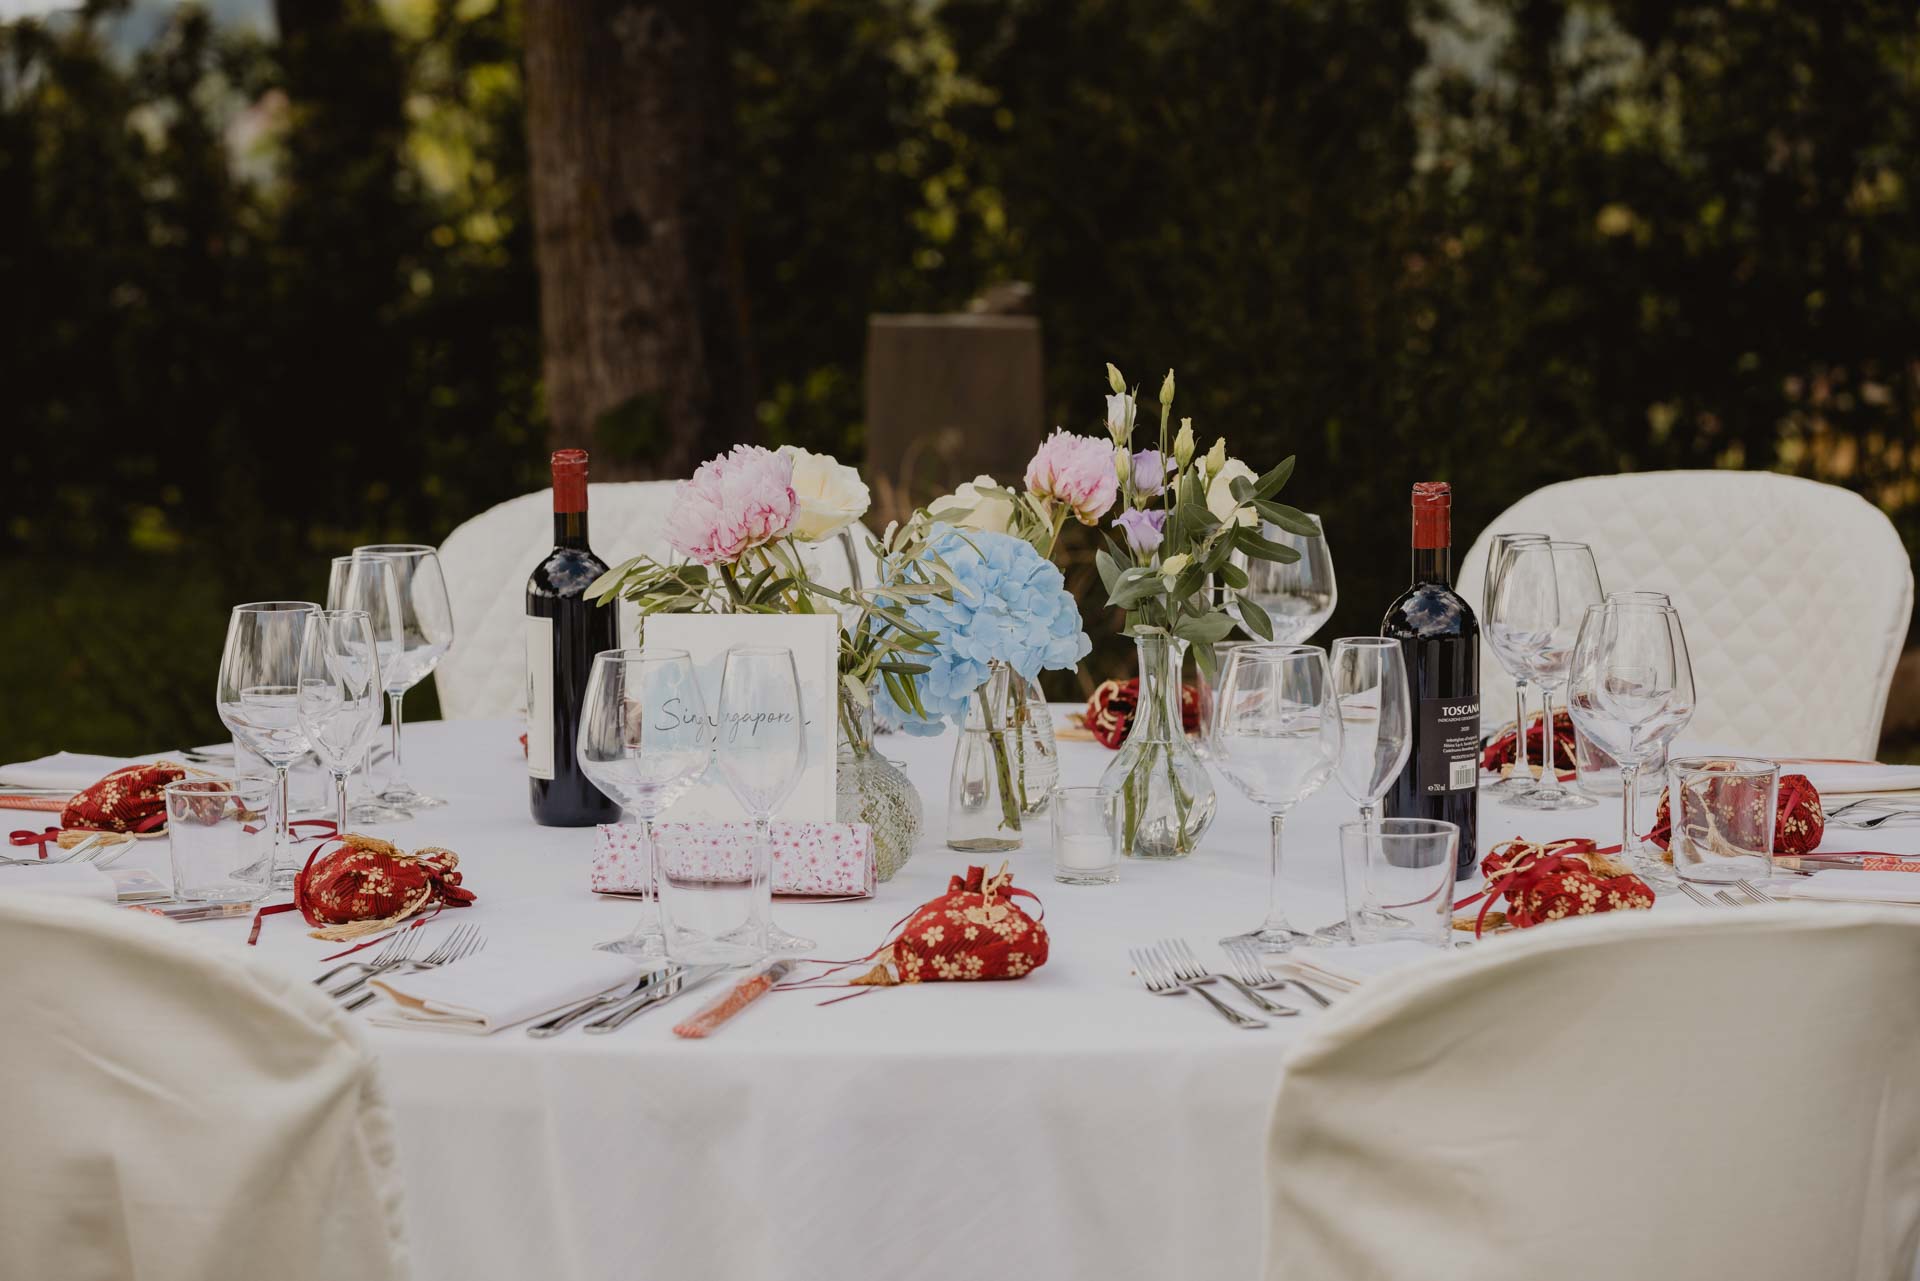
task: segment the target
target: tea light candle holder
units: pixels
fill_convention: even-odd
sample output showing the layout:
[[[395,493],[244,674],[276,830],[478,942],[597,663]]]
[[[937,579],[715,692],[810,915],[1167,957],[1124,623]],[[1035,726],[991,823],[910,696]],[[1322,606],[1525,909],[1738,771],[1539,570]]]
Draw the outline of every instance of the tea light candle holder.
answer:
[[[1049,808],[1052,822],[1055,881],[1080,885],[1110,884],[1117,881],[1120,861],[1120,834],[1115,795],[1098,786],[1052,788]]]

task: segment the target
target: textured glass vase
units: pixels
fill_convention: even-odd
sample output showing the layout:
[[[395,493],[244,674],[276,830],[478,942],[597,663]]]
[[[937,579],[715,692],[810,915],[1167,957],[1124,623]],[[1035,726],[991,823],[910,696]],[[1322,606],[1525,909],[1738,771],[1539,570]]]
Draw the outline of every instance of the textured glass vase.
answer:
[[[1009,699],[1010,741],[1012,781],[1023,816],[1030,818],[1044,812],[1059,775],[1057,743],[1049,707],[1037,683],[1015,673],[1010,676]]]
[[[869,824],[875,846],[878,880],[887,881],[908,861],[924,825],[922,798],[905,772],[874,748],[872,701],[859,702],[843,688],[840,697],[838,747],[836,761],[836,820],[847,823],[859,822]]]
[[[1021,847],[1023,815],[1014,772],[1016,734],[1011,731],[1012,684],[1020,678],[1001,662],[990,663],[988,677],[969,698],[950,774],[946,841],[950,848],[968,853],[1012,851]]]
[[[1187,643],[1155,631],[1136,636],[1139,684],[1135,716],[1128,735],[1102,776],[1101,787],[1118,797],[1124,853],[1134,858],[1175,859],[1190,856],[1215,817],[1217,799],[1210,775],[1185,735],[1181,711],[1181,672]]]

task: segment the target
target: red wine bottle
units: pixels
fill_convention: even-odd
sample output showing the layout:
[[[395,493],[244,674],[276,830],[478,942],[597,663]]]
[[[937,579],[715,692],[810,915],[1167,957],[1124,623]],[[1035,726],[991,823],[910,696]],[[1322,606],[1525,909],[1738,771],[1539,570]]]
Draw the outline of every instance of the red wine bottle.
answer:
[[[578,762],[575,744],[593,658],[600,652],[618,647],[616,606],[590,601],[586,591],[609,567],[590,549],[588,537],[588,454],[581,449],[563,449],[552,454],[554,549],[531,573],[526,592],[527,761],[532,818],[543,826],[579,827],[618,822],[621,808],[587,779]]]
[[[1385,816],[1444,820],[1458,825],[1460,833],[1456,880],[1473,876],[1477,865],[1477,795],[1480,720],[1479,663],[1479,625],[1469,604],[1452,589],[1451,494],[1447,482],[1423,482],[1413,485],[1412,585],[1389,607],[1381,626],[1381,635],[1400,640],[1411,689],[1412,723],[1411,747],[1406,766],[1382,799]]]

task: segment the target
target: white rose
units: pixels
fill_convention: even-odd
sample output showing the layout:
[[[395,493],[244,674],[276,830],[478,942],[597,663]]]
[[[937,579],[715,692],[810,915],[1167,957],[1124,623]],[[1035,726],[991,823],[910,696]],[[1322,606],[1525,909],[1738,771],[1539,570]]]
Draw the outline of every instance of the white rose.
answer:
[[[869,489],[856,470],[826,455],[813,453],[788,444],[778,451],[793,460],[792,484],[799,506],[792,534],[799,542],[821,542],[864,516],[872,503]]]
[[[1253,525],[1257,524],[1257,514],[1251,506],[1242,506],[1233,494],[1231,486],[1234,479],[1258,480],[1258,476],[1246,463],[1234,458],[1227,458],[1209,482],[1206,495],[1206,504],[1209,512],[1224,524]]]
[[[953,493],[934,501],[928,508],[928,516],[963,529],[997,533],[1009,533],[1013,522],[1016,497],[1012,491],[994,481],[993,477],[983,474],[958,487]]]

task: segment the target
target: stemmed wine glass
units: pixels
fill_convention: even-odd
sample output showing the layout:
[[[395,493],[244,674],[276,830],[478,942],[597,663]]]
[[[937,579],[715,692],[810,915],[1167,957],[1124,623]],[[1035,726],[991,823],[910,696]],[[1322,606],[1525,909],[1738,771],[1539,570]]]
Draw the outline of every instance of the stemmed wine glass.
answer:
[[[797,669],[792,651],[785,647],[734,646],[727,652],[722,671],[714,763],[724,781],[755,824],[753,919],[720,940],[782,952],[805,952],[815,944],[780,928],[771,919],[770,823],[772,814],[798,786],[806,766],[805,724]]]
[[[1530,680],[1527,668],[1521,658],[1505,649],[1493,628],[1489,625],[1487,635],[1489,645],[1502,667],[1515,682],[1516,714],[1516,744],[1515,769],[1510,776],[1483,789],[1484,794],[1498,798],[1515,796],[1533,788],[1536,784],[1531,771],[1526,719],[1526,698]],[[1549,542],[1546,535],[1535,533],[1505,533],[1494,535],[1490,545],[1483,589],[1483,617],[1491,623],[1500,580],[1507,565],[1512,547],[1517,545]],[[1552,765],[1552,737],[1550,727],[1543,737],[1548,763]]]
[[[653,832],[656,818],[695,785],[713,755],[706,738],[707,712],[691,658],[684,649],[621,649],[599,652],[592,663],[575,748],[583,773],[604,793],[640,821],[646,843],[652,906],[624,939],[601,945],[603,950],[646,957],[668,955]]]
[[[357,609],[368,614],[379,660],[383,667],[397,660],[400,644],[397,573],[389,559],[377,555],[331,557],[326,603],[327,610]],[[371,741],[353,767],[361,774],[357,787],[351,790],[348,818],[355,823],[381,823],[411,820],[411,812],[382,802],[371,794],[372,750]]]
[[[365,610],[325,610],[312,613],[306,626],[300,652],[296,706],[298,721],[307,741],[334,778],[337,833],[346,833],[349,816],[347,793],[348,776],[363,757],[382,716],[383,689],[373,631]]]
[[[1223,945],[1243,942],[1264,952],[1285,952],[1305,937],[1288,924],[1281,902],[1281,872],[1284,818],[1295,804],[1318,789],[1334,771],[1341,754],[1341,720],[1328,671],[1326,652],[1316,647],[1287,645],[1247,645],[1232,652],[1220,681],[1210,757],[1250,800],[1267,808],[1270,815],[1270,881],[1266,918],[1254,931],[1221,940]]]
[[[1398,639],[1373,636],[1336,639],[1329,658],[1334,698],[1339,714],[1342,739],[1334,776],[1358,808],[1362,828],[1376,831],[1378,802],[1404,768],[1411,749],[1411,695],[1402,647]],[[1343,920],[1314,932],[1305,942],[1313,945],[1351,942],[1350,926]]]
[[[1237,603],[1245,598],[1264,610],[1272,623],[1272,643],[1300,643],[1311,637],[1333,613],[1337,602],[1337,588],[1329,547],[1319,516],[1309,513],[1304,516],[1321,532],[1308,536],[1298,535],[1272,522],[1263,522],[1262,537],[1298,551],[1299,559],[1286,563],[1253,559],[1245,552],[1235,551],[1229,561],[1247,578],[1245,587],[1227,590],[1228,610],[1250,638],[1258,636],[1243,620]]]
[[[381,801],[411,811],[444,805],[446,801],[418,792],[404,777],[402,758],[403,699],[407,691],[430,674],[454,641],[454,624],[444,579],[435,548],[418,544],[377,544],[354,548],[354,557],[379,556],[393,562],[395,581],[392,593],[385,597],[392,616],[384,618],[371,596],[360,596],[352,603],[369,610],[376,636],[383,644],[382,668],[390,704],[391,747],[388,779],[377,795]],[[389,643],[394,647],[390,657],[385,657]]]
[[[1553,811],[1587,808],[1596,804],[1594,798],[1562,786],[1552,748],[1554,692],[1566,681],[1570,657],[1586,607],[1604,599],[1591,548],[1581,542],[1548,541],[1511,546],[1487,624],[1497,652],[1504,647],[1542,689],[1544,764],[1538,783],[1503,803],[1530,810]]]
[[[1583,733],[1619,762],[1622,773],[1622,849],[1641,878],[1662,886],[1675,883],[1675,874],[1664,861],[1647,855],[1636,831],[1638,776],[1642,766],[1661,752],[1691,719],[1696,697],[1690,660],[1678,611],[1641,600],[1613,600],[1586,609],[1570,665],[1568,703],[1570,715]]]
[[[307,626],[319,608],[312,602],[268,601],[243,604],[232,609],[218,674],[216,697],[218,715],[230,731],[275,770],[278,813],[271,882],[275,888],[290,888],[295,871],[289,822],[288,778],[290,766],[308,750],[308,742],[299,722],[297,700],[302,646]]]

